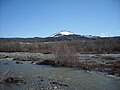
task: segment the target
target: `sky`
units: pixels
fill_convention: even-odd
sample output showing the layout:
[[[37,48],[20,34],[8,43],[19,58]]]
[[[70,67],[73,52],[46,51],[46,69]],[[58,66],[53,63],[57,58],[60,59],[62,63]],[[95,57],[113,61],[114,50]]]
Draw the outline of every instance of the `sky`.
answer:
[[[120,0],[0,0],[0,37],[45,37],[49,36],[54,33],[58,32],[62,30],[67,30],[75,33],[76,34],[84,35],[107,36],[120,36]]]

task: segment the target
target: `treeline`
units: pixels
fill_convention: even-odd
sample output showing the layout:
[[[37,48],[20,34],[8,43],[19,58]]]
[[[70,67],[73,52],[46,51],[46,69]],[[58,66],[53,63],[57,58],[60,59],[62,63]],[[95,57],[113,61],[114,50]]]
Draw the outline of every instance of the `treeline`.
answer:
[[[29,43],[31,42],[27,43],[29,42],[19,42],[15,41],[9,42],[0,42],[0,52],[38,52],[47,54],[48,53],[55,53],[56,48],[57,49],[59,50],[63,48],[64,47],[70,49],[72,49],[73,52],[84,53],[120,53],[120,40],[114,39],[116,40],[112,39],[99,39],[95,40],[76,40],[66,41],[46,42],[35,42]],[[67,47],[64,46],[67,45]],[[60,49],[57,48],[60,47]],[[68,51],[69,53],[69,50]]]

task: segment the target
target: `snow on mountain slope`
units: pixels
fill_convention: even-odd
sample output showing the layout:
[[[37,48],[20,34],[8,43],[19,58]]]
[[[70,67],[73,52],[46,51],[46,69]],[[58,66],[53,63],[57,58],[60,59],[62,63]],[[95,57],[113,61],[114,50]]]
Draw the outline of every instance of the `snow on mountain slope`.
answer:
[[[71,35],[75,34],[69,31],[62,31],[60,32],[59,33],[59,34],[64,35]]]
[[[50,37],[57,37],[67,35],[75,35],[75,34],[69,31],[63,30],[57,33],[52,34]]]

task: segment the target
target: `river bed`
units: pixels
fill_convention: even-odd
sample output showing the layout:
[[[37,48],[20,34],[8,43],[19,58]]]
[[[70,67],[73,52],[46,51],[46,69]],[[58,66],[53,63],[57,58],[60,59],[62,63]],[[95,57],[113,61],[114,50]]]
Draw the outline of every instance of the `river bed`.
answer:
[[[120,90],[120,81],[119,77],[114,76],[110,75],[106,75],[105,73],[101,72],[93,71],[81,70],[81,69],[79,70],[71,68],[61,67],[54,67],[42,65],[34,65],[29,61],[23,61],[22,60],[23,64],[16,64],[15,61],[1,60],[0,61],[0,73],[4,73],[5,71],[10,70],[11,74],[17,77],[19,77],[23,79],[27,82],[26,85],[22,84],[23,85],[13,84],[8,85],[2,84],[1,84],[0,88],[4,90],[26,90],[26,87],[29,90],[45,90],[44,88],[38,87],[39,83],[38,85],[39,81],[34,77],[40,77],[44,78],[44,85],[48,85],[49,82],[54,81],[61,83],[63,83],[63,84],[68,86],[64,88],[64,87],[60,89],[60,88],[57,87],[52,90]],[[37,85],[37,89],[36,87]]]

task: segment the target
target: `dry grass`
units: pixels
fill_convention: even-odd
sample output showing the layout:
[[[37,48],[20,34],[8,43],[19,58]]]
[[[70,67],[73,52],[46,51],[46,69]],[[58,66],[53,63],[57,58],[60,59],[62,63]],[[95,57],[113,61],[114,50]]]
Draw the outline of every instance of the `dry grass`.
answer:
[[[0,43],[0,52],[38,52],[47,54],[48,53],[54,53],[54,48],[51,48],[55,46],[56,43],[57,45],[57,46],[61,47],[61,45],[58,44],[64,44],[62,46],[64,48],[74,48],[75,51],[79,53],[119,53],[120,51],[120,40],[114,40],[110,39],[112,40],[106,39],[98,39],[96,40],[80,40],[64,41],[54,42],[50,43],[38,42],[16,42],[18,41],[14,42],[8,42],[10,41],[6,42],[2,41]],[[70,50],[66,51],[67,52]],[[66,46],[67,43],[67,47]]]

